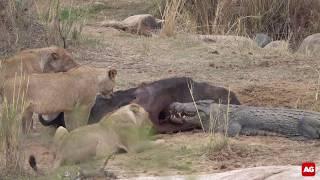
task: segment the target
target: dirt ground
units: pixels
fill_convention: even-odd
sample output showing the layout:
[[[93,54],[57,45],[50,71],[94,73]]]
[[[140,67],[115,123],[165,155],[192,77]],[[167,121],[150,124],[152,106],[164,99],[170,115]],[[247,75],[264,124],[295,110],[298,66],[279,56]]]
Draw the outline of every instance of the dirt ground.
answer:
[[[228,38],[206,42],[196,38],[195,35],[180,33],[175,37],[169,38],[159,37],[147,38],[122,32],[109,28],[96,27],[94,23],[103,19],[120,19],[132,14],[149,12],[147,8],[143,8],[144,3],[140,1],[130,1],[129,5],[125,3],[129,1],[121,0],[116,6],[113,0],[106,1],[107,8],[98,13],[95,17],[90,19],[90,25],[85,26],[84,31],[85,40],[79,46],[70,48],[77,61],[84,64],[89,64],[99,67],[113,67],[118,70],[117,89],[123,89],[135,86],[143,82],[147,82],[169,77],[180,76],[189,76],[198,81],[205,81],[215,85],[225,86],[236,92],[242,104],[256,106],[262,106],[296,108],[319,111],[317,95],[319,75],[317,71],[320,63],[319,59],[291,53],[283,49],[262,49],[242,41]],[[165,145],[136,154],[121,154],[110,160],[106,168],[122,178],[144,175],[164,175],[209,173],[220,172],[239,168],[269,165],[299,165],[305,161],[320,162],[320,141],[296,141],[281,137],[274,137],[258,136],[254,137],[242,136],[229,139],[230,148],[219,152],[210,152],[210,135],[197,131],[164,135],[157,135],[157,138],[165,140]],[[39,158],[39,166],[47,168],[52,165],[53,156],[48,147],[50,137],[44,137],[43,132],[48,130],[37,123],[37,130],[26,139],[25,150],[27,154],[36,154]],[[65,167],[60,175],[67,171],[71,171],[76,167]],[[57,173],[52,177],[58,177]]]

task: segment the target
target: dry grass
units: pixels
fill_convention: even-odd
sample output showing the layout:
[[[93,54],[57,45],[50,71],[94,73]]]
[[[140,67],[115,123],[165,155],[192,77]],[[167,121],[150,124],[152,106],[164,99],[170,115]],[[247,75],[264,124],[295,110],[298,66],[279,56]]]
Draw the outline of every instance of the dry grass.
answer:
[[[18,84],[18,86],[14,88],[13,93],[14,95],[12,100],[3,99],[2,108],[0,114],[0,137],[1,141],[0,145],[1,151],[3,153],[0,157],[0,161],[3,161],[1,168],[1,172],[0,176],[6,177],[17,176],[25,174],[24,166],[24,158],[22,148],[22,141],[23,137],[21,125],[22,125],[21,119],[25,108],[25,95],[27,91],[21,88],[22,81],[28,81],[28,77],[23,76]]]
[[[207,153],[209,156],[218,152],[223,151],[230,151],[230,145],[228,136],[229,122],[230,102],[230,89],[229,87],[228,96],[228,100],[227,109],[225,113],[221,115],[223,119],[219,119],[221,118],[220,114],[223,112],[215,112],[216,116],[213,116],[212,110],[213,112],[214,110],[212,107],[210,112],[209,127],[210,139],[207,145]],[[221,137],[221,135],[217,135],[216,129],[221,129],[221,123],[222,125],[222,129],[224,133]],[[219,102],[219,106],[221,105]]]
[[[186,0],[169,0],[171,1],[167,1],[165,7],[163,15],[164,22],[163,27],[161,31],[161,35],[164,36],[170,37],[175,35],[176,23],[176,19],[182,9],[184,5]]]
[[[81,9],[79,6],[75,6],[76,2],[72,0],[70,6],[66,7],[62,7],[60,0],[49,0],[49,6],[45,12],[38,10],[38,15],[47,28],[47,34],[48,44],[53,44],[67,48],[68,45],[72,43],[77,43],[81,36],[83,26],[86,20],[85,15],[87,13],[85,9]],[[37,8],[41,5],[36,5]]]
[[[232,0],[224,0],[220,1],[216,0],[204,0],[202,1],[190,0],[186,2],[186,3],[184,11],[191,15],[189,15],[189,16],[196,26],[196,28],[192,27],[192,28],[197,30],[199,32],[206,34],[219,33],[223,33],[226,31],[226,27],[223,26],[224,23],[227,23],[225,17],[229,12],[226,11],[230,8],[226,8],[226,7],[230,7],[231,1]]]
[[[297,0],[204,0],[200,1],[196,0],[187,0],[182,11],[185,15],[179,19],[180,23],[194,25],[197,27],[188,27],[188,29],[194,29],[198,32],[205,34],[232,34],[248,36],[252,36],[256,33],[261,32],[267,33],[275,39],[289,39],[293,42],[299,42],[303,37],[320,31],[320,23],[317,22],[320,17],[320,1],[316,0],[305,1]],[[178,11],[173,11],[170,13],[166,13],[173,19]],[[168,0],[173,4],[174,4],[174,0]]]
[[[311,99],[309,103],[303,102],[303,100],[299,98],[298,97],[297,102],[295,108],[300,109],[306,109],[306,108],[304,106],[300,107],[301,104],[308,104],[309,106],[307,109],[312,111],[320,112],[320,103],[319,99],[320,87],[320,67],[315,65],[313,66],[306,66],[306,69],[317,74],[317,78],[313,81],[315,81],[314,86],[314,91],[311,91],[312,97],[314,97],[309,99]]]
[[[213,111],[215,111],[215,109],[211,108],[208,129],[204,127],[203,120],[200,114],[196,103],[193,94],[193,86],[190,82],[186,82],[188,83],[188,88],[193,101],[194,107],[195,105],[196,112],[200,122],[203,132],[208,133],[210,134],[209,138],[209,142],[205,145],[205,153],[209,156],[210,156],[219,152],[224,151],[231,151],[230,146],[228,135],[229,123],[230,101],[230,89],[229,87],[228,96],[228,100],[227,109],[225,113],[226,114],[222,114],[222,120],[221,117],[221,113],[224,113],[219,111],[214,113],[216,115],[213,115]],[[217,134],[219,133],[215,130],[221,130],[222,125],[223,135]],[[219,101],[219,107],[221,103]]]
[[[22,1],[8,0],[6,1],[0,1],[0,56],[3,55],[9,54],[22,48],[30,48],[43,46],[45,42],[44,29],[41,25],[36,22],[36,18],[34,14],[32,9],[33,1]]]

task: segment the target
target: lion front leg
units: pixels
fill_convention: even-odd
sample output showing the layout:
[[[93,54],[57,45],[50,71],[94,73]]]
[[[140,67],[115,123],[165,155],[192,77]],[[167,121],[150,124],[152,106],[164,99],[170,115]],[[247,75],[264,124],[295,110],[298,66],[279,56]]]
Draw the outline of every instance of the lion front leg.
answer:
[[[66,128],[70,131],[77,128],[82,126],[87,125],[88,120],[91,107],[86,105],[77,105],[72,111],[68,112],[64,112],[65,118],[65,124]]]

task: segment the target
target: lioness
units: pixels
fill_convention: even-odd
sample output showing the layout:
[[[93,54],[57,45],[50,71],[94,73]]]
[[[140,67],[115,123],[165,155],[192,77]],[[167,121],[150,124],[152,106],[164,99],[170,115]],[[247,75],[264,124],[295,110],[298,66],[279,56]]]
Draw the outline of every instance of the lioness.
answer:
[[[22,51],[10,58],[3,60],[2,65],[1,74],[3,78],[7,78],[12,77],[17,73],[17,75],[24,74],[40,73],[59,72],[63,72],[67,71],[72,68],[73,68],[79,65],[74,61],[72,57],[65,49],[53,46],[49,47],[36,49],[28,49]]]
[[[59,127],[56,131],[53,144],[56,156],[52,170],[64,164],[73,164],[82,162],[94,157],[97,158],[102,158],[117,152],[133,152],[137,150],[142,146],[148,144],[148,134],[151,129],[151,122],[148,117],[148,113],[140,106],[136,104],[130,104],[122,107],[103,120],[98,123],[81,127],[74,130],[69,133],[65,128]],[[38,171],[35,157],[32,154],[29,158],[30,166],[36,171]]]
[[[69,70],[79,65],[73,60],[71,55],[64,49],[54,46],[50,47],[24,50],[18,53],[12,57],[1,61],[0,70],[0,97],[2,94],[3,82],[7,79],[15,76],[15,74],[18,76],[23,74],[26,75],[34,73],[64,72]]]
[[[107,70],[103,68],[94,68],[87,66],[82,66],[66,72],[58,73],[35,74],[31,74],[28,78],[18,77],[7,79],[4,85],[4,95],[9,103],[14,101],[18,101],[19,93],[26,92],[24,99],[20,98],[26,106],[22,119],[24,131],[32,125],[32,113],[45,114],[53,114],[63,112],[67,113],[72,111],[77,105],[85,107],[84,111],[88,111],[88,115],[90,108],[94,102],[96,94],[99,93],[105,97],[111,94],[115,85],[115,79],[117,72],[116,70]],[[68,128],[72,126],[67,122],[66,122]]]

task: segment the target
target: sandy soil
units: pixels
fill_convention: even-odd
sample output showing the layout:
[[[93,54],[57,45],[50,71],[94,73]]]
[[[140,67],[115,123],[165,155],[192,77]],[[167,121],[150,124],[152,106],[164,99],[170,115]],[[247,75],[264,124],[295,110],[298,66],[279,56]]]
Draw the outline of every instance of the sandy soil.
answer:
[[[229,38],[212,41],[205,41],[197,39],[194,35],[181,33],[173,38],[165,38],[161,37],[147,38],[125,33],[109,28],[103,28],[88,24],[84,29],[84,35],[86,39],[80,46],[69,48],[80,63],[93,65],[99,67],[115,67],[119,73],[117,89],[123,89],[134,86],[146,81],[151,81],[174,76],[189,76],[198,81],[206,81],[214,85],[229,87],[236,93],[243,104],[257,106],[297,108],[319,111],[316,95],[319,88],[318,82],[319,76],[317,72],[319,65],[318,58],[307,57],[297,54],[293,54],[281,49],[262,49],[239,40],[234,40]],[[166,144],[158,148],[135,154],[124,154],[118,155],[110,161],[106,168],[121,177],[130,177],[142,175],[164,175],[209,173],[225,171],[240,168],[267,165],[299,165],[306,160],[320,163],[320,141],[296,141],[280,137],[270,137],[260,136],[252,137],[242,136],[229,139],[229,147],[217,152],[210,152],[210,135],[199,132],[186,132],[177,134],[163,135],[158,135],[157,138],[164,139]],[[53,155],[49,149],[48,138],[44,138],[42,133],[47,129],[37,124],[37,129],[31,136],[27,138],[25,146],[26,154],[36,154],[39,158],[39,167],[51,167]],[[106,17],[110,19],[120,19],[124,16],[131,14],[129,6],[120,3],[116,8],[109,3],[108,9],[100,13],[95,20],[100,20]],[[126,10],[118,10],[124,5]],[[135,7],[132,1],[131,10]],[[140,12],[146,12],[143,7]],[[108,3],[114,1],[104,1]]]

